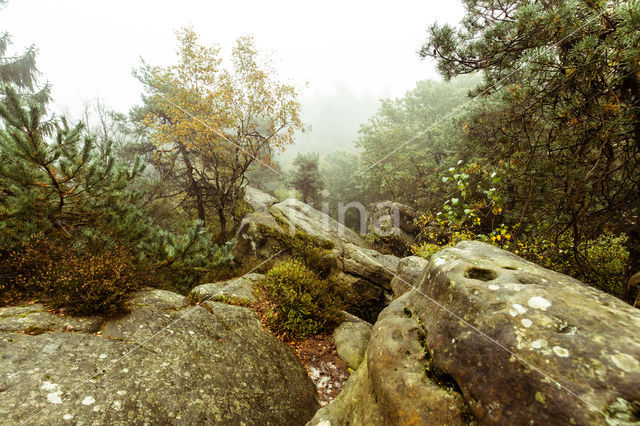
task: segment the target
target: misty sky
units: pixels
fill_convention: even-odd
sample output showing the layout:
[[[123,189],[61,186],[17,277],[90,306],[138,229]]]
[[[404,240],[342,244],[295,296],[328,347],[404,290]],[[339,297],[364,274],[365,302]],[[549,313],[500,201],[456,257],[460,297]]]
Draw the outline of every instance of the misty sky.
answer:
[[[15,51],[19,52],[26,46],[33,44],[39,48],[38,67],[53,86],[53,94],[57,104],[75,111],[81,101],[101,98],[112,108],[124,112],[139,101],[141,86],[131,75],[132,68],[140,64],[140,56],[152,65],[174,63],[176,45],[174,30],[190,23],[206,43],[217,43],[227,51],[237,37],[243,34],[253,34],[261,50],[271,52],[280,76],[302,87],[308,81],[305,96],[330,93],[339,80],[357,94],[368,94],[377,98],[402,95],[420,79],[437,77],[432,63],[420,61],[416,52],[425,38],[427,26],[434,21],[457,23],[462,15],[462,7],[457,1],[447,0],[401,1],[340,1],[328,0],[320,2],[286,1],[245,1],[85,0],[9,0],[8,6],[0,12],[0,28],[9,32],[13,38]]]

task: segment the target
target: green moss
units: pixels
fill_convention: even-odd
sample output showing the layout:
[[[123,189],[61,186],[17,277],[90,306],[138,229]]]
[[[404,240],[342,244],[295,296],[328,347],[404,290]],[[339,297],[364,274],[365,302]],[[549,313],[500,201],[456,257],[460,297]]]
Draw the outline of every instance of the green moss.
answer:
[[[213,302],[218,302],[226,304],[244,307],[248,307],[252,305],[248,300],[237,297],[230,296],[224,295],[217,295],[210,300]]]
[[[263,225],[257,225],[261,234],[275,242],[274,251],[286,250],[290,256],[302,262],[322,279],[326,279],[337,266],[337,262],[331,251],[334,247],[333,243],[320,240],[306,233],[299,231],[292,235],[280,232]],[[281,224],[285,232],[288,227],[286,224]]]

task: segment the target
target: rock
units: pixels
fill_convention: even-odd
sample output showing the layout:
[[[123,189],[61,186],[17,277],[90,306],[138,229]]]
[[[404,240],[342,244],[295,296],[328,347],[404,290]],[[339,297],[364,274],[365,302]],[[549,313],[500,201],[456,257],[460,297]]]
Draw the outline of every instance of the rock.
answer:
[[[0,332],[0,377],[3,381],[2,403],[0,407],[0,418],[7,424],[55,424],[60,423],[95,424],[305,424],[319,407],[315,389],[304,368],[289,347],[264,331],[252,309],[210,302],[200,306],[187,306],[183,297],[153,290],[140,294],[133,300],[131,313],[105,323],[101,336],[91,334],[50,332],[34,335]]]
[[[346,363],[350,369],[357,370],[363,360],[370,337],[372,325],[365,321],[353,316],[348,316],[344,322],[334,330],[333,335],[338,356]]]
[[[349,310],[358,315],[368,320],[374,321],[378,313],[388,304],[387,295],[384,289],[366,280],[366,279],[341,272],[337,272],[331,278],[332,281],[338,283],[342,288],[346,289],[351,297]]]
[[[25,332],[33,334],[49,331],[74,331],[90,333],[97,332],[105,320],[101,316],[78,317],[61,316],[48,311],[42,304],[32,304],[34,305],[16,307],[0,308],[0,332]]]
[[[278,202],[276,198],[264,192],[250,186],[246,186],[244,189],[244,201],[255,211],[267,211],[270,207]]]
[[[396,298],[400,296],[418,285],[428,265],[429,261],[421,257],[415,256],[410,256],[400,260],[398,264],[398,273],[393,278],[390,285],[394,296]]]
[[[425,324],[427,346],[436,366],[454,379],[462,391],[473,413],[480,423],[526,424],[532,422],[551,425],[616,423],[620,419],[639,422],[640,380],[640,312],[623,302],[567,276],[547,270],[492,246],[476,242],[462,242],[433,256],[418,290],[406,294],[406,307]]]
[[[397,202],[386,201],[384,202],[376,203],[369,206],[369,210],[373,212],[369,217],[369,226],[378,236],[387,236],[392,234],[396,234],[400,236],[405,236],[411,241],[420,231],[419,227],[414,223],[418,215],[414,209],[404,204]]]
[[[329,216],[296,199],[289,199],[273,205],[267,210],[256,211],[245,216],[242,221],[236,234],[240,252],[244,254],[256,255],[262,258],[270,258],[274,253],[273,247],[277,245],[274,240],[275,235],[284,235],[295,238],[296,233],[303,233],[315,240],[320,246],[333,247],[335,258],[342,257],[344,241],[350,242],[363,247],[369,247],[368,243],[352,230],[345,227]]]
[[[370,310],[371,318],[375,317],[388,302],[390,293],[390,282],[398,267],[399,258],[389,255],[383,255],[376,251],[370,249],[368,243],[352,230],[345,227],[327,215],[318,211],[296,199],[289,199],[283,202],[272,205],[268,212],[253,213],[245,217],[237,234],[240,253],[265,259],[269,259],[288,245],[311,245],[319,249],[318,256],[311,260],[309,266],[317,272],[321,269],[322,278],[332,275],[336,281],[344,284],[358,299],[351,311],[360,314],[363,309]]]
[[[292,226],[297,231],[301,231],[313,237],[322,242],[327,242],[337,245],[341,245],[345,243],[350,243],[362,247],[369,247],[368,243],[359,235],[326,214],[317,210],[297,199],[288,199],[283,202],[276,204],[271,208],[271,213],[276,217]]]
[[[640,308],[640,291],[639,293],[638,289],[640,286],[640,272],[639,272],[635,274],[628,280],[628,284],[627,287],[633,289],[635,289],[635,291],[638,295],[634,304],[635,308]]]
[[[308,425],[357,425],[386,424],[391,425],[426,424],[468,425],[472,419],[467,406],[460,392],[437,383],[425,375],[425,354],[423,330],[418,322],[408,316],[404,311],[405,300],[401,298],[395,301],[382,312],[373,329],[365,358],[360,367],[348,380],[343,391],[333,403],[319,410]]]
[[[351,375],[345,384],[342,391],[334,401],[317,411],[315,415],[307,424],[307,426],[334,426],[349,425],[353,426],[376,425],[385,425],[389,423],[383,416],[380,407],[376,401],[370,380],[368,378],[367,361],[366,357],[357,371]]]
[[[382,288],[390,290],[390,283],[398,268],[399,258],[391,255],[384,255],[374,250],[359,247],[353,244],[346,244],[345,247],[343,263],[344,265],[344,271],[350,274],[364,278]]]
[[[318,411],[309,424],[359,425],[370,424],[637,424],[640,420],[640,351],[640,312],[621,301],[567,276],[547,270],[495,247],[477,242],[464,242],[433,255],[418,286],[398,298],[382,311],[372,330],[364,361],[334,402]]]
[[[150,288],[148,288],[136,293],[127,303],[129,309],[134,309],[138,307],[153,307],[157,309],[167,310],[171,309],[176,310],[186,308],[188,305],[185,298],[178,294],[168,291]]]
[[[261,274],[248,274],[241,277],[225,281],[201,285],[192,289],[188,296],[188,300],[193,303],[207,301],[221,301],[223,302],[230,301],[237,303],[251,304],[256,302],[255,291],[255,284],[266,277]]]

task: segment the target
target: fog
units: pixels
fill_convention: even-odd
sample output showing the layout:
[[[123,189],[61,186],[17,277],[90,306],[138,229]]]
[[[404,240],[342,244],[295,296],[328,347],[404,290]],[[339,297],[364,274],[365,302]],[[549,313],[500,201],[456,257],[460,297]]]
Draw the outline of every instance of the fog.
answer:
[[[427,26],[436,21],[456,23],[462,15],[462,6],[456,1],[339,1],[310,2],[288,1],[238,1],[234,2],[145,0],[133,1],[115,0],[107,2],[80,0],[11,0],[0,14],[0,27],[11,33],[16,53],[33,44],[39,49],[37,64],[44,77],[52,86],[57,110],[80,116],[79,107],[88,100],[99,98],[110,108],[124,112],[139,101],[141,87],[130,71],[140,64],[140,57],[152,64],[171,64],[175,59],[175,30],[181,26],[192,25],[206,43],[218,43],[227,53],[234,39],[243,34],[253,34],[261,50],[270,54],[281,77],[300,88],[305,120],[312,126],[312,132],[300,137],[297,151],[322,150],[335,147],[348,148],[358,129],[358,125],[374,111],[380,98],[401,96],[419,80],[437,77],[433,64],[419,60],[416,52],[425,39]]]

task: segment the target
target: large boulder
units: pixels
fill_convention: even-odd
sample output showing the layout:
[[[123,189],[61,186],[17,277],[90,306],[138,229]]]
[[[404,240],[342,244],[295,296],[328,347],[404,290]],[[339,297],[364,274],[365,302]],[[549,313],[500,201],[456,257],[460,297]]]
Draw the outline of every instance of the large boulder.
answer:
[[[160,289],[141,292],[130,304],[131,313],[105,323],[101,333],[53,332],[31,335],[15,332],[0,332],[0,390],[2,397],[0,408],[1,423],[17,424],[304,424],[319,407],[315,388],[301,364],[289,347],[264,331],[254,312],[246,308],[209,302],[196,306],[188,306],[184,297]],[[0,324],[14,317],[5,315]]]
[[[308,267],[312,268],[320,266],[323,271],[323,277],[327,276],[349,290],[355,297],[350,301],[356,303],[350,310],[359,314],[374,318],[389,301],[391,293],[390,283],[397,270],[400,259],[394,256],[381,254],[371,249],[369,244],[358,234],[327,215],[296,199],[290,199],[274,204],[267,209],[251,213],[244,218],[237,234],[241,253],[265,259],[269,259],[282,250],[289,249],[289,254],[294,254],[289,245],[304,246],[308,248],[314,247],[318,249]],[[254,194],[253,198],[266,198],[269,196],[259,197]]]
[[[370,338],[372,325],[369,323],[355,316],[345,313],[345,321],[338,326],[334,331],[333,336],[337,353],[340,359],[345,362],[350,369],[357,370],[364,358],[368,343]]]
[[[396,235],[404,239],[412,240],[420,231],[419,227],[414,223],[419,214],[412,208],[404,204],[397,202],[385,201],[383,202],[375,203],[368,206],[371,213],[368,218],[370,228],[377,234],[381,236],[392,235]]]
[[[335,245],[341,245],[345,243],[350,243],[362,247],[368,247],[368,243],[358,234],[324,213],[319,211],[297,199],[292,198],[272,206],[271,211],[274,216],[287,224],[297,231],[303,232],[323,242],[331,243]]]
[[[334,403],[320,410],[309,424],[365,424],[369,421],[387,424],[462,424],[476,421],[480,424],[638,424],[640,420],[640,368],[640,312],[627,304],[567,276],[547,270],[492,246],[476,242],[464,242],[433,255],[422,280],[405,283],[412,288],[385,309],[374,326],[364,362]]]
[[[246,186],[244,189],[244,201],[255,211],[264,211],[279,201],[276,198],[264,192],[250,186]]]
[[[462,242],[455,247],[435,254],[431,259],[430,266],[417,291],[412,292],[408,307],[419,315],[427,330],[427,345],[436,365],[451,376],[459,385],[475,416],[483,423],[523,423],[531,421],[547,424],[600,424],[617,420],[640,421],[640,338],[637,331],[640,326],[640,312],[623,302],[567,276],[550,271],[492,246],[476,242]]]
[[[0,308],[0,332],[26,332],[32,334],[37,334],[49,331],[79,331],[91,333],[98,331],[105,320],[101,316],[81,317],[74,317],[57,315],[47,310],[45,306],[41,304],[34,304],[27,306],[21,306],[4,308]]]
[[[269,195],[248,186],[245,190],[245,201],[253,207],[254,212],[247,215],[241,223],[237,235],[241,241],[246,241],[253,247],[254,251],[265,243],[269,236],[263,234],[285,234],[293,237],[297,233],[303,233],[318,241],[320,244],[340,247],[346,242],[363,247],[369,247],[368,243],[359,235],[326,214],[315,209],[299,200],[291,198],[279,203]]]
[[[397,272],[398,266],[400,259],[391,255],[384,255],[374,250],[368,249],[351,244],[346,244],[344,252],[343,265],[344,272],[363,278],[383,289],[390,290],[391,288],[390,284],[392,279]]]
[[[238,304],[251,304],[256,302],[255,289],[257,283],[266,277],[261,274],[251,273],[240,277],[224,281],[213,283],[203,284],[193,288],[187,297],[190,302],[216,301],[231,302]]]
[[[326,426],[331,425],[442,425],[468,425],[472,419],[468,406],[459,390],[442,380],[439,375],[430,375],[427,369],[426,351],[424,345],[424,329],[418,321],[405,312],[403,297],[393,302],[382,312],[371,333],[367,351],[359,369],[349,378],[342,392],[335,401],[319,410],[308,425]]]
[[[429,260],[416,256],[411,256],[399,260],[397,273],[393,278],[390,285],[394,297],[399,297],[411,289],[411,286],[418,282],[422,277],[429,263]]]

